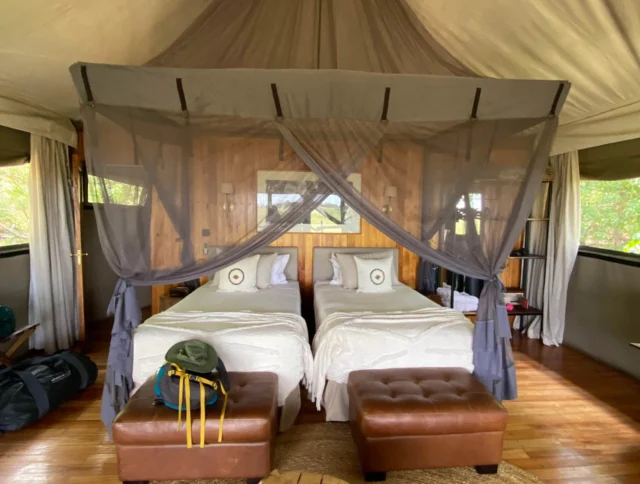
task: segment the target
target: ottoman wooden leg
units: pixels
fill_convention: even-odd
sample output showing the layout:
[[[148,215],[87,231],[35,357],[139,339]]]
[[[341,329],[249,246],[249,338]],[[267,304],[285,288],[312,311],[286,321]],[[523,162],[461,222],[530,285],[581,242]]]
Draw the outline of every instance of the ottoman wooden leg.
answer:
[[[385,481],[386,479],[386,472],[365,472],[364,474],[364,478],[365,482],[378,482]]]
[[[475,466],[476,472],[479,474],[497,474],[498,470],[498,466],[497,464],[495,465],[487,465]]]
[[[246,480],[246,483],[249,484],[259,484],[262,479],[263,478],[250,478]]]
[[[148,481],[123,481],[123,484],[147,484],[150,482]]]

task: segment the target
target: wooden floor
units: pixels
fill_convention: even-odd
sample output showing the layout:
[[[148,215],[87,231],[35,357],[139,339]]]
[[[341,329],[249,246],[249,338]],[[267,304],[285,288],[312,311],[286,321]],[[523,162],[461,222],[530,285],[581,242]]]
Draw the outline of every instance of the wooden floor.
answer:
[[[503,459],[538,476],[548,483],[640,483],[640,383],[568,348],[548,348],[533,340],[518,338],[513,341],[519,381],[519,399],[506,403],[510,416],[504,447]],[[102,371],[99,382],[75,399],[59,408],[32,427],[0,437],[0,483],[47,483],[108,484],[118,482],[114,450],[99,419]],[[96,341],[86,349],[103,371],[106,364],[109,326],[103,325],[88,336],[90,341]],[[312,405],[305,405],[299,421],[322,421],[322,416],[316,413]]]

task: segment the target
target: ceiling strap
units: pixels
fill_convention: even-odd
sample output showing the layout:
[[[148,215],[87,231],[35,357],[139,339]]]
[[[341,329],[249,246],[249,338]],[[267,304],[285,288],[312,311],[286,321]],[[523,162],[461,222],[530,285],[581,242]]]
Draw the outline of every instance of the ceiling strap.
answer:
[[[87,65],[81,65],[81,75],[84,86],[86,92],[87,98],[88,103],[93,107],[95,106],[95,103],[93,95],[88,77],[87,69]]]
[[[555,117],[556,115],[556,109],[565,85],[563,81],[559,85],[552,104],[551,109],[549,113],[549,117]]]
[[[383,105],[383,108],[381,117],[381,121],[386,122],[387,120],[388,108],[389,104],[390,92],[390,87],[386,87],[385,90]]]
[[[477,114],[481,92],[481,88],[476,88],[476,90],[472,109],[471,116],[471,120],[477,120]]]
[[[178,92],[182,112],[185,118],[188,118],[189,116],[186,99],[183,86],[183,82],[181,78],[176,78],[176,85]]]
[[[274,102],[277,116],[278,120],[283,118],[283,114],[281,106],[278,92],[277,87],[275,83],[271,83],[271,89]]]

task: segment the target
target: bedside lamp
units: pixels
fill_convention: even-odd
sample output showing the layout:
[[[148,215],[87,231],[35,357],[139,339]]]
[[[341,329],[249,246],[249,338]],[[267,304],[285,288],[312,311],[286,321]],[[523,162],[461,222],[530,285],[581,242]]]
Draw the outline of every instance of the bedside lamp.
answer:
[[[393,198],[397,198],[397,187],[393,186],[388,186],[385,190],[384,195],[388,200],[388,204],[384,205],[382,209],[385,214],[389,214],[392,210],[392,204]]]
[[[230,202],[229,197],[234,194],[234,187],[232,183],[227,182],[221,184],[220,191],[224,195],[225,199],[222,207],[224,212],[228,212],[233,211],[235,206],[232,200]]]

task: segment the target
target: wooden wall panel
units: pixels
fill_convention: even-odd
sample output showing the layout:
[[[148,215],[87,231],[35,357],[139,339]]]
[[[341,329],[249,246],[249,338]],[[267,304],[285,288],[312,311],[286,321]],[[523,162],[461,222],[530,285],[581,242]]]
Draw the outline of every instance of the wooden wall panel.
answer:
[[[235,244],[249,233],[254,235],[257,218],[257,170],[309,171],[306,166],[286,145],[282,157],[280,141],[269,139],[221,138],[204,140],[195,145],[191,183],[191,216],[196,260],[204,257],[204,243],[210,246]],[[397,186],[399,196],[393,200],[390,217],[410,232],[418,236],[421,205],[417,200],[422,186],[422,148],[408,143],[401,145],[385,145],[385,156],[403,161],[392,166],[377,161],[376,156],[365,159],[362,170],[362,193],[380,207],[388,202],[383,196],[386,186]],[[312,295],[313,247],[399,247],[399,280],[415,288],[418,257],[389,238],[362,218],[361,232],[356,234],[290,233],[284,235],[270,245],[277,247],[298,247],[299,284],[306,300]],[[152,222],[152,255],[154,263],[166,266],[176,262],[180,246],[169,219],[156,198],[154,198]],[[233,183],[235,192],[232,199],[235,206],[232,212],[223,211],[224,196],[219,191],[220,183]],[[155,314],[159,309],[159,296],[168,294],[170,286],[154,286],[152,293],[152,310]],[[218,160],[223,159],[227,162],[206,163],[213,156]],[[202,236],[203,229],[209,229],[210,236]]]

